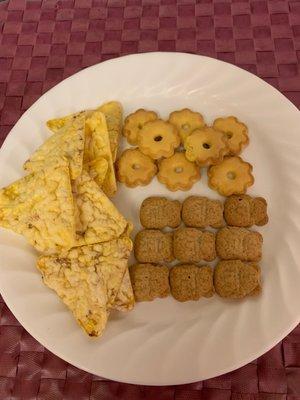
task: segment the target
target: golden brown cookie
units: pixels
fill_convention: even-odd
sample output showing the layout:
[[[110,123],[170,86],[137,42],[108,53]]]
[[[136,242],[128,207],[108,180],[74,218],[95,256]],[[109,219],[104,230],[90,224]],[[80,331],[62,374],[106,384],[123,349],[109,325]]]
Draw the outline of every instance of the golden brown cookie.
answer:
[[[220,261],[215,268],[214,273],[214,286],[217,294],[220,296],[225,298],[240,299],[246,296],[256,295],[260,293],[261,289],[260,277],[261,275],[259,266],[254,264],[246,264],[239,260],[231,260],[229,261]]]
[[[237,227],[226,227],[221,229],[217,232],[216,239],[216,251],[219,258],[226,260],[231,260],[238,259],[242,261],[259,261],[262,256],[262,248],[263,238],[261,234],[255,231],[249,230],[245,228]]]
[[[208,169],[208,184],[211,189],[218,191],[221,195],[225,196],[229,196],[233,194],[241,194],[245,193],[248,187],[254,184],[254,178],[252,174],[252,165],[247,162],[243,161],[240,157],[225,157],[223,161],[220,164],[212,166]]]
[[[253,225],[261,226],[267,224],[268,220],[267,209],[267,203],[265,199],[261,197],[257,197],[255,198],[248,195],[233,195],[226,199],[224,206],[224,216],[226,221],[228,225],[240,227],[249,227]]]
[[[145,155],[136,148],[134,149],[128,149],[123,152],[116,165],[117,173],[117,177],[119,181],[123,183],[127,186],[132,188],[139,185],[144,186],[150,183],[157,171],[157,167],[151,158]]]
[[[242,150],[249,142],[248,133],[248,129],[246,125],[238,120],[237,118],[233,116],[222,118],[218,118],[214,121],[213,126],[216,129],[225,133],[226,134],[227,142],[229,150],[229,154],[234,155],[238,155]]]
[[[132,145],[136,145],[137,143],[138,134],[143,127],[147,122],[157,120],[158,116],[154,111],[150,111],[142,109],[139,109],[133,113],[132,113],[125,118],[123,130],[123,134],[127,139],[128,142]]]
[[[142,203],[140,210],[140,219],[141,223],[144,228],[153,229],[162,229],[166,227],[175,228],[179,226],[181,222],[181,203],[177,200],[170,200],[164,197],[150,197],[145,199]]]
[[[207,261],[211,261],[216,258],[215,241],[215,234],[211,232],[206,231],[202,231],[198,229],[194,228],[183,227],[176,230],[173,235],[173,249],[174,257],[178,260],[182,262],[199,262],[203,260]]]
[[[210,127],[204,127],[204,128],[196,130],[189,135],[185,140],[184,145],[186,152],[186,157],[188,160],[193,162],[196,161],[198,165],[203,166],[207,166],[217,164],[222,161],[224,156],[228,151],[225,134]]]
[[[161,263],[170,262],[174,260],[173,251],[173,233],[164,233],[158,230],[148,230],[143,230],[138,233],[135,238],[134,247],[135,258],[141,263]]]
[[[181,190],[185,191],[191,189],[195,182],[201,179],[199,168],[195,165],[197,164],[188,161],[183,153],[177,152],[172,157],[165,159],[161,160],[159,164],[159,170],[157,178],[160,182],[166,185],[168,189],[172,191]]]
[[[174,153],[175,149],[180,145],[180,139],[176,127],[169,123],[158,119],[157,120],[146,123],[138,133],[138,145],[140,150],[145,154],[156,160],[162,157],[171,157]]]
[[[196,129],[203,128],[205,124],[203,117],[200,113],[191,111],[191,110],[186,108],[181,110],[170,113],[169,118],[169,122],[176,126],[178,132],[181,139],[181,143],[183,144],[186,138]]]
[[[223,203],[218,200],[212,200],[208,198],[199,196],[190,196],[184,200],[182,207],[182,219],[185,225],[192,227],[203,228],[209,226],[215,228],[219,228],[224,226],[223,212]]]
[[[198,300],[202,297],[212,297],[214,293],[213,278],[213,272],[210,266],[205,266],[199,267],[192,264],[175,265],[170,271],[170,279],[171,293],[173,297],[177,300],[182,302],[192,300]]]
[[[136,301],[151,301],[157,298],[161,298],[166,297],[170,294],[169,279],[169,270],[167,266],[163,266],[150,264],[136,264],[129,267],[131,281]]]

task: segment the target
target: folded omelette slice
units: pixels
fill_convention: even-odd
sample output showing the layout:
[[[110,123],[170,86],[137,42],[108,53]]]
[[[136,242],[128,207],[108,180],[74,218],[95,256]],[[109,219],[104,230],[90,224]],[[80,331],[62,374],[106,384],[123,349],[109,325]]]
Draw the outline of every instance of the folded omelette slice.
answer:
[[[131,283],[130,276],[128,268],[127,267],[119,290],[112,308],[113,309],[120,311],[128,311],[132,310],[135,304],[135,300],[133,290]]]
[[[41,271],[44,283],[49,287],[54,290],[65,304],[72,312],[77,321],[89,336],[100,336],[105,328],[109,312],[108,309],[112,307],[121,284],[126,269],[129,256],[132,249],[132,241],[127,237],[123,237],[118,239],[104,243],[78,247],[54,256],[41,256],[37,262],[37,267]]]
[[[94,178],[97,184],[101,186],[106,195],[110,197],[114,195],[117,188],[113,162],[106,121],[104,114],[99,111],[94,111],[86,120],[85,140],[84,157],[84,163],[89,163],[94,160],[101,158],[104,158],[107,162],[107,173],[103,182],[98,182],[97,177]]]
[[[63,248],[69,248],[73,246],[75,238],[75,213],[70,179],[69,162],[65,159],[49,159],[45,168],[28,175],[23,178],[0,190],[0,225],[22,235],[38,250],[44,252],[50,252],[57,251]]]
[[[102,104],[97,110],[103,113],[106,119],[111,149],[113,161],[114,163],[116,160],[118,148],[122,127],[123,111],[121,103],[116,101],[112,101]]]
[[[65,158],[69,161],[70,165],[71,178],[75,179],[81,174],[83,166],[83,160],[85,137],[85,116],[83,113],[79,113],[78,115],[71,119],[56,133],[48,138],[31,156],[24,164],[24,169],[29,172],[33,172],[41,168],[48,162],[48,158],[51,157]]]
[[[78,246],[108,241],[119,237],[125,230],[127,228],[128,222],[117,209],[87,172],[83,171],[82,175],[72,183],[73,193],[75,203],[76,217],[76,241],[74,246]]]

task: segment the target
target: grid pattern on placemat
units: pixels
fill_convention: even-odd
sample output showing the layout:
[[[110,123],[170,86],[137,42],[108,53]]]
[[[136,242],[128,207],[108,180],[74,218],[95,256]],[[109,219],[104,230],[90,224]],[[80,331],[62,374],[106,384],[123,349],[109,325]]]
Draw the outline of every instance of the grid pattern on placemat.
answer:
[[[258,75],[277,88],[300,107],[300,1],[276,0],[81,0],[12,0],[0,4],[0,145],[21,114],[43,93],[66,77],[86,67],[111,58],[132,53],[152,51],[183,51],[215,57],[235,64]],[[90,399],[113,400],[117,399],[180,400],[206,399],[227,400],[300,400],[300,326],[295,330],[285,340],[259,359],[238,370],[220,377],[189,385],[159,388],[129,385],[109,381],[78,370],[47,351],[20,326],[3,301],[0,301],[0,399],[28,400],[35,399]]]

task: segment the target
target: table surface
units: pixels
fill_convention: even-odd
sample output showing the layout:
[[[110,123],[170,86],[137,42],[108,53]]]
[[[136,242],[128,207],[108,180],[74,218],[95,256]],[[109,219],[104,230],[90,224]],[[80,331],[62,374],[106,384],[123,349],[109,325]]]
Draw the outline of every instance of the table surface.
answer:
[[[152,51],[181,51],[210,56],[235,64],[259,76],[284,93],[296,106],[300,107],[300,0],[106,0],[12,0],[0,3],[0,146],[12,127],[25,110],[46,91],[65,78],[86,67],[105,60],[127,54]],[[29,400],[91,399],[112,400],[122,399],[177,400],[209,399],[224,400],[300,400],[300,326],[272,350],[257,360],[231,373],[212,379],[194,384],[160,388],[130,385],[109,381],[82,371],[56,357],[30,336],[18,322],[0,297],[0,399]]]

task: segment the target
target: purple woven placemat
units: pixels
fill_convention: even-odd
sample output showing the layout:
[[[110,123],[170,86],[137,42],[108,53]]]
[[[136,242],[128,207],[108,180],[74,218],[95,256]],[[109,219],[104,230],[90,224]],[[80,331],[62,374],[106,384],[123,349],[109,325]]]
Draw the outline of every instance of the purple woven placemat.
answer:
[[[182,51],[211,56],[233,63],[258,75],[284,93],[295,105],[300,106],[300,1],[276,0],[261,1],[255,0],[107,0],[52,0],[38,1],[12,0],[0,4],[0,145],[23,112],[43,93],[66,77],[86,67],[113,57],[131,53],[151,51]],[[56,357],[32,338],[16,320],[3,301],[0,300],[0,400],[51,400],[70,399],[115,400],[119,399],[138,400],[200,400],[204,399],[223,400],[300,400],[300,326],[272,350],[257,360],[236,371],[217,378],[189,385],[161,388],[129,385],[105,380],[79,370]]]

